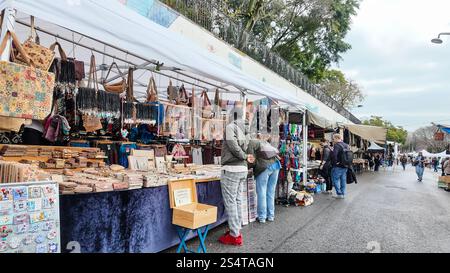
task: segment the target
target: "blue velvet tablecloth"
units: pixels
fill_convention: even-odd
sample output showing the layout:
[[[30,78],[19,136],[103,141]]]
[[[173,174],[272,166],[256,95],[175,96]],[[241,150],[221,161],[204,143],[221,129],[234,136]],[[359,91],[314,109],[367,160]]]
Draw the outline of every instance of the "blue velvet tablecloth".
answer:
[[[61,246],[63,253],[69,242],[74,241],[79,242],[81,253],[117,253],[158,252],[177,245],[179,241],[175,228],[172,224],[172,211],[169,205],[168,186],[157,187],[126,191],[72,195],[60,195],[60,214]],[[198,202],[218,206],[218,220],[214,227],[225,222],[226,218],[220,185],[218,181],[213,182],[197,183]]]

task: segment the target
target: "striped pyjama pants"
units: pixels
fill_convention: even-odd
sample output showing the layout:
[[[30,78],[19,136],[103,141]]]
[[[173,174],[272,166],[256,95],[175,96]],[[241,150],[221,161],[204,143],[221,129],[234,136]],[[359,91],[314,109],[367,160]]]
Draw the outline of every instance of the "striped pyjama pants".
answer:
[[[242,225],[242,211],[241,207],[242,199],[242,195],[244,184],[247,180],[247,172],[235,172],[221,171],[221,189],[224,202],[225,208],[228,218],[228,225],[230,230],[230,234],[235,237],[239,236]]]

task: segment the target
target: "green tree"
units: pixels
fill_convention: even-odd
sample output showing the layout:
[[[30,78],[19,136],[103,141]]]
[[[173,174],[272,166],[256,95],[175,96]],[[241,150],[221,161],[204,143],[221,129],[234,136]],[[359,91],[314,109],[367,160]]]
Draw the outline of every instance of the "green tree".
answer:
[[[345,42],[344,39],[350,29],[351,23],[351,16],[355,15],[359,6],[359,0],[225,0],[223,11],[243,26],[243,31],[252,32],[257,38],[270,46],[272,50],[278,53],[285,59],[300,70],[313,81],[318,82],[323,79],[324,75],[331,64],[337,63],[342,59],[341,54],[351,49],[351,45]],[[241,32],[239,45],[242,46],[245,41]],[[273,21],[277,24],[275,28],[270,26]]]
[[[389,121],[383,120],[382,117],[374,116],[371,119],[363,121],[363,125],[368,125],[387,128],[387,140],[389,141],[393,141],[401,144],[405,144],[407,139],[408,133],[403,127],[394,125]]]
[[[359,85],[352,80],[346,79],[345,75],[341,71],[337,70],[327,70],[324,74],[324,79],[319,83],[323,91],[328,95],[338,102],[338,103],[346,108],[350,108],[354,107],[363,101],[365,97]]]
[[[324,78],[326,72],[333,63],[338,63],[342,58],[342,54],[352,48],[344,39],[351,27],[351,17],[356,14],[359,7],[360,0],[213,0],[209,1],[187,0],[162,0],[171,7],[183,10],[188,17],[194,20],[200,20],[204,26],[206,21],[214,22],[219,25],[224,22],[221,18],[222,13],[234,20],[241,27],[231,34],[236,42],[234,45],[239,49],[254,46],[249,44],[248,33],[253,34],[260,41],[269,46],[271,50],[279,54],[292,65],[300,70],[311,80],[318,83]],[[219,14],[211,11],[212,7],[219,10]],[[225,25],[221,27],[229,27]]]

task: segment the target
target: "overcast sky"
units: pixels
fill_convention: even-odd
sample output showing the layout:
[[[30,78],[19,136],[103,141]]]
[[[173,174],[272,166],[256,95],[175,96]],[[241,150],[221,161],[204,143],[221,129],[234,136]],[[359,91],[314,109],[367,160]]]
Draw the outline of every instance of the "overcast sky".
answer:
[[[430,40],[437,36],[439,32],[450,32],[450,0],[363,0],[358,14],[353,20],[352,29],[346,40],[352,45],[352,49],[343,56],[344,60],[340,63],[339,68],[344,71],[346,75],[360,84],[367,96],[363,107],[352,111],[356,116],[361,118],[373,115],[379,115],[397,125],[403,126],[410,131],[429,124],[434,121],[450,124],[450,36],[443,36],[444,43],[440,45],[431,44]]]

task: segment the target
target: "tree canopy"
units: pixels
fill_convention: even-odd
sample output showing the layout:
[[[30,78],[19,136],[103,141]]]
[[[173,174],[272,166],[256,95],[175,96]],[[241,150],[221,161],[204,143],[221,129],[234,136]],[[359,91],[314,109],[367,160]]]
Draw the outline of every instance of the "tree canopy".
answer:
[[[295,67],[299,68],[302,72],[312,80],[318,82],[323,79],[326,72],[332,63],[338,63],[342,58],[342,54],[352,48],[344,39],[351,27],[351,16],[356,15],[360,0],[225,0],[223,12],[244,26],[244,31],[252,32],[257,38],[265,43]],[[272,22],[276,24],[274,28]]]
[[[357,83],[350,79],[347,79],[341,71],[337,70],[329,70],[324,73],[324,79],[320,83],[321,88],[324,92],[335,100],[341,105],[346,108],[353,108],[364,100],[365,96],[361,88]]]

